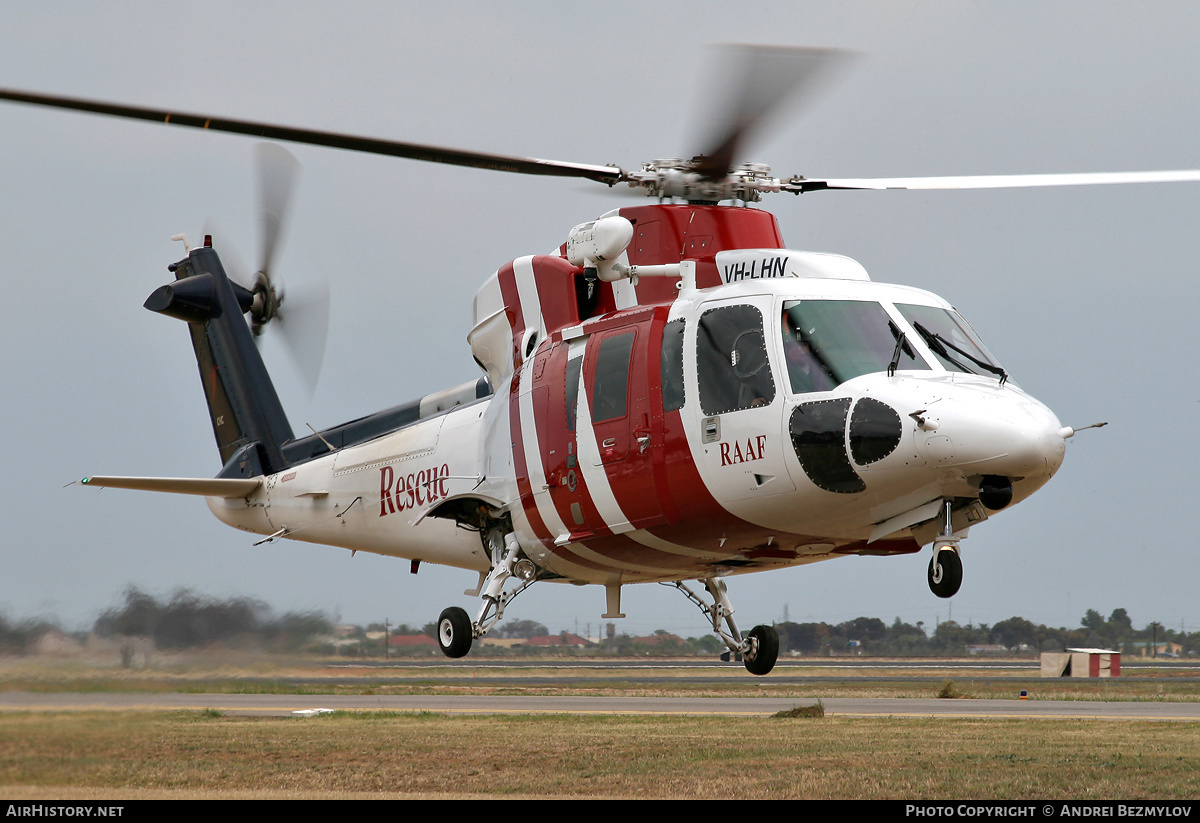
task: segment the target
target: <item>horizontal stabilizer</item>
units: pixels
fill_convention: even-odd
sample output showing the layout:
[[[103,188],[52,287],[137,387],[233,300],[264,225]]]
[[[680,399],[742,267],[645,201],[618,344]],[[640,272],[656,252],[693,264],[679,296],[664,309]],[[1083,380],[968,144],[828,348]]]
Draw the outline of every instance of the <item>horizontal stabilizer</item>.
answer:
[[[241,479],[237,478],[187,478],[141,477],[91,476],[79,481],[84,485],[106,488],[119,488],[181,494],[187,494],[234,499],[248,496],[262,485],[262,478]]]

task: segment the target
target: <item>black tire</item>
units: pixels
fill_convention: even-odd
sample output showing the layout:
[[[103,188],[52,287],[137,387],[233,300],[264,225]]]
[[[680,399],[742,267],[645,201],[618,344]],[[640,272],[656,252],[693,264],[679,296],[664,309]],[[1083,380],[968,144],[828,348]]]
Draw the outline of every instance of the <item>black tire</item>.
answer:
[[[444,610],[439,617],[436,633],[439,646],[446,656],[452,658],[460,658],[466,655],[470,650],[473,639],[472,623],[464,609],[457,607],[451,607]]]
[[[758,642],[752,645],[753,651],[743,657],[745,667],[751,673],[759,676],[768,674],[773,668],[777,660],[779,647],[779,640],[777,631],[771,626],[760,625],[753,628],[747,637]]]
[[[928,572],[928,581],[930,589],[935,595],[941,598],[949,598],[955,595],[961,586],[963,571],[961,559],[957,551],[947,549],[938,552],[931,561]]]

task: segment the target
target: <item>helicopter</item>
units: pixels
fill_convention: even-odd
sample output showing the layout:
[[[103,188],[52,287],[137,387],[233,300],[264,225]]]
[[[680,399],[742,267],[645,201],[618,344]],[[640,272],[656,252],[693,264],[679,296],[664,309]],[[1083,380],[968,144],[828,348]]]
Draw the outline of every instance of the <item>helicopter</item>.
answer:
[[[506,604],[537,581],[604,585],[608,618],[621,617],[621,586],[639,582],[666,582],[699,607],[729,651],[756,675],[772,671],[779,639],[770,625],[739,631],[725,581],[730,575],[790,567],[848,555],[891,555],[933,549],[927,578],[934,595],[952,597],[962,582],[961,544],[970,527],[1030,496],[1056,473],[1074,430],[1019,388],[951,304],[924,290],[873,282],[861,265],[843,256],[788,250],[771,213],[752,207],[768,194],[844,189],[980,188],[1199,180],[1200,172],[866,179],[775,178],[767,166],[737,162],[744,138],[786,92],[756,77],[745,85],[763,94],[742,94],[730,127],[693,160],[652,160],[636,170],[486,154],[4,90],[2,99],[499,171],[576,178],[638,190],[659,202],[616,209],[565,232],[555,253],[517,258],[491,274],[475,297],[469,345],[483,377],[304,437],[294,434],[254,343],[255,333],[287,314],[266,262],[251,284],[231,279],[209,239],[171,267],[175,280],[152,293],[145,307],[188,323],[223,467],[215,478],[87,477],[83,484],[201,495],[221,521],[270,540],[287,538],[382,554],[476,570],[481,603],[475,617],[454,606],[438,616],[437,640],[448,657],[461,657],[502,619]],[[830,52],[772,49],[787,65],[785,86],[805,82],[828,67]]]

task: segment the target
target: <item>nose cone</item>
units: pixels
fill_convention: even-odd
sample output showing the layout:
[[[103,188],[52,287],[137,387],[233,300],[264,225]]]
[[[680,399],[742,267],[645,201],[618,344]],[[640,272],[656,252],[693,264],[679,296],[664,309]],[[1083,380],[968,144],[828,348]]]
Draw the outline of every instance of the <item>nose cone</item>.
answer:
[[[931,464],[961,469],[970,474],[985,474],[1013,478],[1050,477],[1059,469],[1065,454],[1065,442],[1060,421],[1048,408],[1019,390],[999,387],[980,390],[960,386],[929,408],[923,429],[926,433],[924,448],[926,458]]]

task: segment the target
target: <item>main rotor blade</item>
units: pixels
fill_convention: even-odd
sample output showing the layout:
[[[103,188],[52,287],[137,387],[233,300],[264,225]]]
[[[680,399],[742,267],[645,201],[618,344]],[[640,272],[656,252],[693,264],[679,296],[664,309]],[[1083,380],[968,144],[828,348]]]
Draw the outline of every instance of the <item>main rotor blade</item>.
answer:
[[[707,179],[722,180],[738,161],[746,159],[739,155],[743,145],[783,103],[811,97],[835,77],[836,70],[845,67],[852,54],[842,50],[816,48],[752,46],[722,46],[712,87],[706,95],[709,101],[705,108],[710,114],[709,136],[696,171]]]
[[[166,124],[259,137],[432,162],[515,173],[591,179],[611,186],[624,179],[625,173],[617,167],[585,164],[466,151],[442,147],[387,140],[207,116],[5,89],[0,89],[0,99],[55,108],[67,109],[126,118],[161,122]]]
[[[990,189],[1176,182],[1200,182],[1200,170],[1172,170],[1165,171],[1074,173],[890,178],[801,178],[785,181],[781,189],[795,193],[822,190],[884,190],[888,189],[917,190]]]

